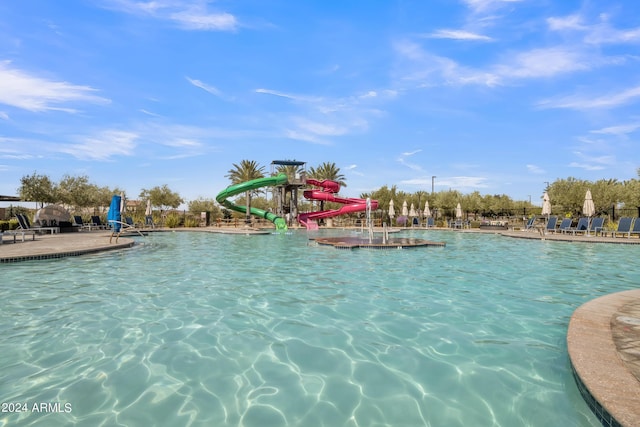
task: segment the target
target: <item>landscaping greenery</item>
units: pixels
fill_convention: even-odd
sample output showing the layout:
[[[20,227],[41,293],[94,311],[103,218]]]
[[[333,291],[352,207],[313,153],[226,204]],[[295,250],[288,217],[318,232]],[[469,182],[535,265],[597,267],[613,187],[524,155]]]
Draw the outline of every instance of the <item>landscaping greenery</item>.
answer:
[[[412,193],[400,190],[394,185],[386,185],[376,190],[359,195],[363,198],[369,197],[379,201],[379,215],[388,218],[388,207],[391,200],[395,202],[396,218],[402,214],[400,210],[403,202],[414,205],[417,210],[422,210],[428,200],[432,214],[442,217],[451,217],[457,204],[461,204],[463,211],[487,217],[540,214],[541,200],[533,200],[515,200],[504,194],[482,194],[477,191],[465,194],[455,190],[446,190],[433,193],[421,190]],[[590,181],[569,177],[549,183],[547,188],[540,189],[548,192],[554,214],[565,216],[580,216],[586,190],[591,190],[597,215],[604,215],[627,209],[626,215],[633,215],[640,208],[640,180],[636,178],[624,181],[609,179]],[[103,187],[92,184],[86,175],[74,176],[66,175],[57,183],[47,176],[35,173],[22,177],[18,191],[21,199],[35,201],[41,206],[51,203],[61,204],[74,213],[106,213],[113,194],[120,194],[122,189]],[[152,207],[160,209],[160,220],[164,219],[166,213],[176,209],[185,202],[181,196],[165,185],[142,190],[139,195],[140,202],[133,214],[143,218],[147,200],[151,201]],[[223,218],[237,218],[240,214],[220,208],[213,198],[209,199],[200,198],[187,202],[189,217],[184,213],[170,219],[172,225],[198,225],[200,212],[209,212],[211,221]],[[253,160],[242,160],[226,173],[232,185],[265,176],[265,167]],[[320,180],[327,179],[339,182],[342,187],[346,187],[346,178],[334,162],[325,162],[306,170],[307,177]],[[245,193],[243,202],[248,206],[253,205],[262,209],[270,209],[272,202],[263,188]],[[285,173],[292,178],[304,171],[300,166],[278,166],[276,173]],[[300,211],[312,209],[311,203],[300,199]]]

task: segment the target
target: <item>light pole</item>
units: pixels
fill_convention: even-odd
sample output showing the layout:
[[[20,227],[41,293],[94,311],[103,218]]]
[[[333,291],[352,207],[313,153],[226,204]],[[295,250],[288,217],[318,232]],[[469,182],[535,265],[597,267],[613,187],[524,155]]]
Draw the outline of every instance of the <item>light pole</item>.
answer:
[[[433,195],[434,191],[434,184],[436,176],[432,176],[432,192],[431,192]]]

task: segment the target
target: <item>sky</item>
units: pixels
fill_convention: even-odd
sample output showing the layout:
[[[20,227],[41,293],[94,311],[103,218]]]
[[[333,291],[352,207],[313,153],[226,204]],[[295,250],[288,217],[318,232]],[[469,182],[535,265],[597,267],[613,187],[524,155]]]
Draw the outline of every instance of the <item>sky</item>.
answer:
[[[16,195],[22,177],[36,173],[58,182],[64,175],[87,176],[92,184],[124,189],[129,198],[136,198],[141,190],[166,185],[187,201],[199,198],[212,199],[230,184],[227,173],[242,160],[254,160],[270,173],[272,160],[299,160],[314,168],[325,162],[334,162],[347,179],[341,195],[352,197],[387,186],[407,192],[453,190],[467,193],[502,194],[539,205],[546,183],[570,177],[587,180],[638,178],[640,163],[640,3],[636,0],[389,0],[385,1],[195,0],[23,0],[0,2],[0,195]]]

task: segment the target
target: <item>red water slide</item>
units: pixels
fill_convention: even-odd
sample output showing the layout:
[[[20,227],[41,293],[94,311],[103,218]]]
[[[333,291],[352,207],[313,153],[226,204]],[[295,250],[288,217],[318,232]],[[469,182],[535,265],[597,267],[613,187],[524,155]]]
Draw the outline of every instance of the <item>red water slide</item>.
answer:
[[[345,205],[337,209],[320,211],[298,214],[298,221],[308,229],[317,229],[317,220],[357,212],[362,212],[367,210],[367,203],[365,199],[353,198],[344,198],[334,195],[339,192],[340,186],[337,182],[329,180],[324,180],[320,181],[313,179],[307,179],[306,183],[317,187],[321,187],[322,190],[317,189],[307,190],[303,192],[305,198],[311,200],[315,200],[339,203]],[[378,200],[370,200],[371,210],[378,209]]]

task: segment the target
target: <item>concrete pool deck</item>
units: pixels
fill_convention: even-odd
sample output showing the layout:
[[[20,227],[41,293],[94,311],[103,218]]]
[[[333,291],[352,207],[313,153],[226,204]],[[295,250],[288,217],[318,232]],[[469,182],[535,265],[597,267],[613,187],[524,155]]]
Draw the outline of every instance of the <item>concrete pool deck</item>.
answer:
[[[640,426],[640,289],[606,295],[589,301],[574,311],[568,327],[567,338],[568,353],[579,390],[587,403],[605,426]],[[28,235],[23,243],[19,237],[15,244],[12,236],[3,236],[4,244],[0,245],[0,264],[72,256],[131,247],[140,238],[120,237],[118,243],[109,243],[110,233],[103,230],[70,233],[37,235],[34,241]],[[570,234],[541,234],[537,232],[511,231],[481,231],[473,230],[457,230],[453,232],[475,232],[499,234],[505,237],[581,243],[599,243],[640,244],[640,238],[588,236],[574,236]],[[224,228],[209,227],[200,229],[168,230],[145,230],[152,232],[191,231],[237,234],[268,234],[272,231],[246,228]]]

